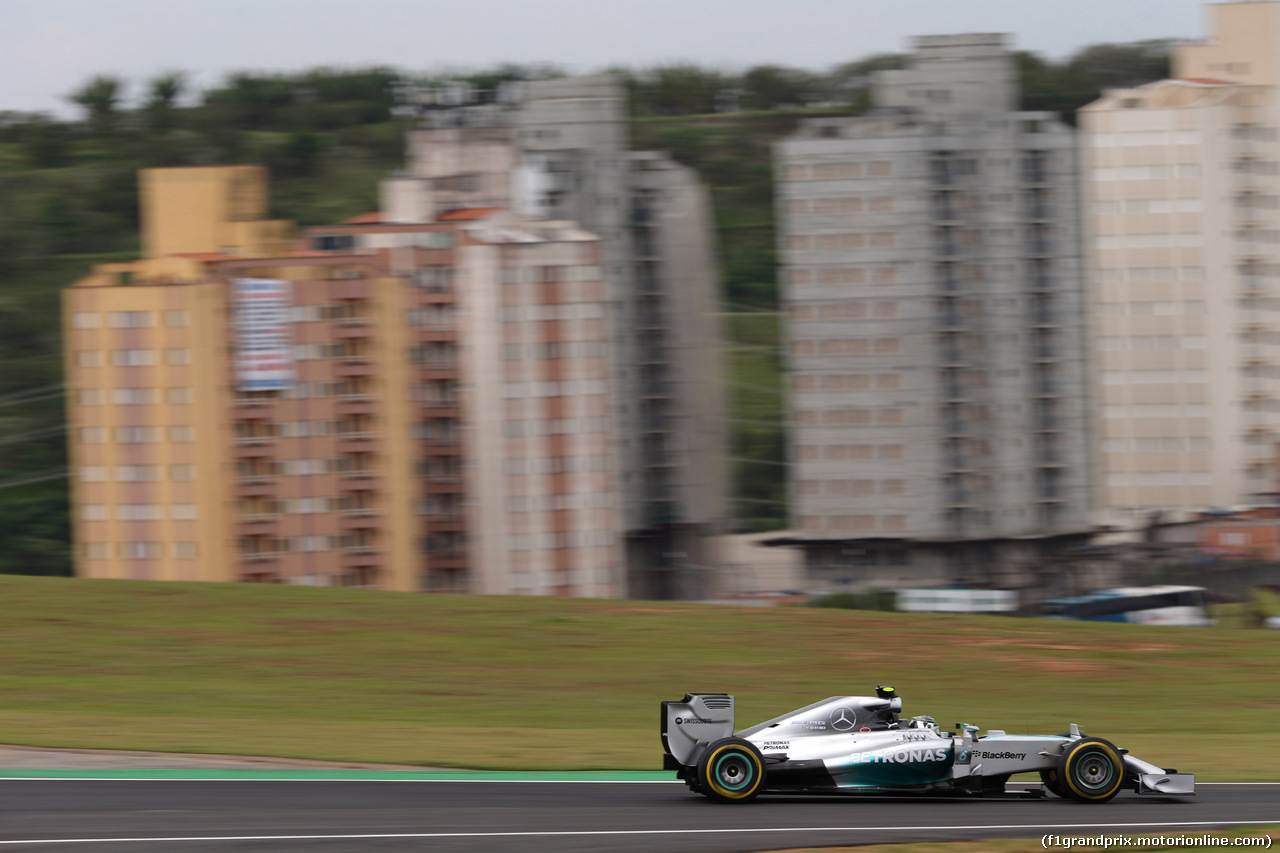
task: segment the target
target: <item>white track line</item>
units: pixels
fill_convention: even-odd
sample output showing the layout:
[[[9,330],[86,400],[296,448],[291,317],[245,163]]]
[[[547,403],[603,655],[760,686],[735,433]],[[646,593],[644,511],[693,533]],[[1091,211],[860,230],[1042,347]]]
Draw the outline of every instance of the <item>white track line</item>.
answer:
[[[514,838],[706,835],[716,834],[851,832],[856,833],[909,831],[990,831],[1051,829],[1061,831],[1075,830],[1237,826],[1271,824],[1277,820],[1224,820],[1218,821],[1135,823],[968,825],[946,826],[804,827],[644,830],[463,832],[306,835],[162,837],[26,839],[16,840],[0,840],[0,845],[39,844],[168,843],[186,843],[220,841],[281,841],[318,840]]]
[[[152,777],[46,776],[30,777],[16,776],[0,776],[0,783],[11,781],[86,781],[185,782],[294,782],[355,783],[370,782],[463,784],[472,783],[495,784],[603,784],[626,785],[656,784],[661,785],[685,785],[681,780],[538,779],[412,779],[381,778],[319,779],[279,777],[249,778]],[[1280,786],[1280,782],[1197,782],[1196,787],[1213,786]],[[1041,787],[1040,783],[1026,782],[1011,782],[1009,786],[1034,788]]]

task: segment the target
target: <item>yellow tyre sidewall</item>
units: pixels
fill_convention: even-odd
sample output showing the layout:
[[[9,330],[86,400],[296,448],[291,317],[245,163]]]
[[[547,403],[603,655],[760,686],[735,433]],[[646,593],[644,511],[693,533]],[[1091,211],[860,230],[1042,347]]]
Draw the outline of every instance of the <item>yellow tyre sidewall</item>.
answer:
[[[759,757],[750,749],[738,744],[726,744],[717,748],[705,759],[707,770],[705,775],[707,786],[718,796],[725,799],[734,800],[746,799],[754,794],[759,788],[763,779],[763,765]],[[725,753],[731,751],[740,754],[752,764],[754,781],[749,787],[735,791],[724,788],[717,783],[714,772],[715,764]]]
[[[1108,743],[1097,740],[1090,740],[1073,745],[1069,750],[1061,765],[1064,771],[1059,774],[1058,783],[1067,787],[1073,795],[1081,799],[1093,801],[1109,799],[1117,793],[1124,783],[1124,766],[1123,759],[1119,752]],[[1096,790],[1082,789],[1076,784],[1072,763],[1081,751],[1096,751],[1106,754],[1115,769],[1115,777],[1112,784],[1105,790]]]

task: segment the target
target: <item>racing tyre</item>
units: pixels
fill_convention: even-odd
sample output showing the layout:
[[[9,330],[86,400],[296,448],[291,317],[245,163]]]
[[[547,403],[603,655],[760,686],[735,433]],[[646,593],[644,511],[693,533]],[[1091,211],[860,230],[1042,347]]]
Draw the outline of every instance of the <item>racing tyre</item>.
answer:
[[[1118,749],[1108,741],[1098,738],[1083,738],[1067,745],[1057,768],[1057,784],[1064,796],[1083,803],[1101,803],[1109,801],[1119,793],[1125,781],[1124,759]]]
[[[1058,797],[1068,797],[1061,785],[1057,769],[1040,770],[1040,777],[1043,785],[1047,791]]]
[[[711,744],[697,768],[698,790],[707,797],[718,802],[729,803],[747,802],[755,798],[763,788],[765,779],[764,761],[758,749],[748,741],[734,737],[720,739]]]

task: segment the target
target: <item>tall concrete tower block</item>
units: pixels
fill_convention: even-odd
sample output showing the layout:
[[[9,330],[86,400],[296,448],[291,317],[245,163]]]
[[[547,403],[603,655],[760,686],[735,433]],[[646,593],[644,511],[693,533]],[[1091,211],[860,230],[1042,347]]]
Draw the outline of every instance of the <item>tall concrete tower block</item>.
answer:
[[[881,72],[874,80],[875,110],[862,118],[810,120],[776,147],[778,221],[789,325],[792,517],[815,584],[932,584],[943,581],[1016,583],[1023,568],[1087,530],[1090,480],[1084,334],[1074,133],[1051,113],[1017,111],[1013,60],[1002,35],[976,34],[919,38],[909,69]]]
[[[515,83],[500,92],[428,97],[422,127],[410,133],[408,167],[383,185],[386,215],[412,223],[462,206],[508,208],[534,220],[578,222],[601,238],[601,259],[611,298],[611,329],[616,350],[612,415],[628,562],[629,593],[638,597],[700,598],[716,593],[719,575],[710,537],[726,529],[727,453],[716,312],[718,287],[708,194],[694,172],[659,153],[630,151],[625,88],[613,76],[601,75]]]

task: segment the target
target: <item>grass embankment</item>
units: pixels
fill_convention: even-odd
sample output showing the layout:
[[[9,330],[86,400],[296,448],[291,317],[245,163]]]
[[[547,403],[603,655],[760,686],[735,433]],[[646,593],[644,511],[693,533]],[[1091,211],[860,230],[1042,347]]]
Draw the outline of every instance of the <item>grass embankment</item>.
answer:
[[[354,590],[0,577],[0,742],[50,746],[251,754],[483,768],[655,768],[659,762],[658,702],[692,690],[724,690],[738,695],[738,722],[744,726],[832,694],[866,694],[878,683],[893,683],[905,698],[907,713],[933,713],[944,726],[959,721],[1029,733],[1059,732],[1074,721],[1149,760],[1195,772],[1203,780],[1272,780],[1280,778],[1280,744],[1255,734],[1271,730],[1280,700],[1280,632],[1171,628],[824,610],[762,610],[651,602],[414,595]]]

